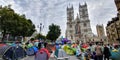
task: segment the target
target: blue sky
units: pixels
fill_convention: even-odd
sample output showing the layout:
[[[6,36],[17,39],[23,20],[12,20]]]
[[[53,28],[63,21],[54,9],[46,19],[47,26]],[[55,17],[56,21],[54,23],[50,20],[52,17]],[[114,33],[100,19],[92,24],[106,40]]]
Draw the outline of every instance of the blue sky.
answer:
[[[99,24],[104,24],[105,27],[107,23],[110,19],[111,21],[111,18],[116,16],[117,12],[116,6],[115,5],[114,0],[0,0],[0,5],[4,6],[9,4],[13,5],[10,7],[13,8],[15,11],[16,12],[20,14],[25,14],[28,19],[31,19],[36,26],[36,28],[38,32],[40,30],[37,27],[40,23],[43,23],[44,27],[43,31],[41,32],[44,34],[46,34],[48,30],[48,26],[52,23],[59,25],[60,25],[62,32],[62,36],[65,36],[66,26],[66,20],[67,22],[66,13],[66,8],[69,4],[73,4],[74,8],[74,9],[75,18],[77,13],[78,13],[79,2],[80,4],[84,4],[84,2],[86,2],[88,6],[89,18],[91,22],[91,27],[94,34],[98,34],[96,32],[96,25]]]

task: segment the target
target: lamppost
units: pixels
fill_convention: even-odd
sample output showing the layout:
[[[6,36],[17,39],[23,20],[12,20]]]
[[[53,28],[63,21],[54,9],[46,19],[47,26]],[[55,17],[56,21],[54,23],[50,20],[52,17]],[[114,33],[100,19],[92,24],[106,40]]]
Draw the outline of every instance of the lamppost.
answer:
[[[41,22],[39,26],[40,32],[39,30],[40,34],[42,30],[43,30],[44,26]]]
[[[0,24],[2,23],[1,16],[0,17]],[[0,33],[1,31],[1,25],[0,26]]]
[[[1,24],[0,26],[0,40],[1,42],[2,35],[1,28]],[[0,17],[0,25],[1,23],[1,15]]]

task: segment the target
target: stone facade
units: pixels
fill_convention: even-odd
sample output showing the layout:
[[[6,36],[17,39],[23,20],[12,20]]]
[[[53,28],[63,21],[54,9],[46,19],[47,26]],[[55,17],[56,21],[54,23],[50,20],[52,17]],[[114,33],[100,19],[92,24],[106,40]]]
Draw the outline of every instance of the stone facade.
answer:
[[[103,42],[104,44],[108,44],[108,40],[106,35],[105,37],[105,33],[103,24],[101,25],[96,25],[97,34],[98,36],[97,35],[97,40],[95,41],[99,42]]]
[[[118,40],[116,39],[120,38],[120,21],[119,17],[114,17],[116,18],[112,18],[112,21],[109,21],[106,28],[106,31],[109,43],[118,43]]]
[[[97,25],[96,28],[98,37],[102,38],[103,37],[105,36],[104,28],[103,24],[101,25]]]
[[[85,42],[90,39],[93,35],[90,24],[90,22],[88,14],[87,4],[85,3],[84,5],[80,5],[79,3],[79,15],[78,13],[75,19],[74,18],[74,7],[72,6],[68,6],[67,9],[67,25],[66,34],[66,38],[68,38],[68,39],[73,41],[71,42],[79,40],[80,41]]]
[[[117,8],[117,10],[120,14],[120,0],[114,0]]]
[[[109,43],[116,43],[120,42],[120,0],[114,0],[116,5],[117,9],[118,12],[117,17],[112,18],[112,21],[109,21],[106,27],[107,39],[108,37]]]

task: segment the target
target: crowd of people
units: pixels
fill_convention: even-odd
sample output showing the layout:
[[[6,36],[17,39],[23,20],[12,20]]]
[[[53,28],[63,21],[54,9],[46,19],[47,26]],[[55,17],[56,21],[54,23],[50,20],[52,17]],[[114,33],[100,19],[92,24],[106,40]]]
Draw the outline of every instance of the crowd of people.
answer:
[[[60,43],[50,44],[46,42],[41,42],[38,40],[39,41],[34,40],[30,40],[30,41],[24,44],[20,43],[16,43],[11,45],[16,45],[20,46],[25,50],[26,54],[26,55],[31,56],[35,56],[35,60],[48,60],[52,58],[56,59],[63,58],[63,59],[67,57],[68,60],[69,60],[69,56],[75,56],[80,60],[110,60],[108,59],[116,60],[120,60],[120,46],[117,44],[114,45],[110,44],[93,43],[79,43],[79,41],[78,41],[75,43],[66,43],[68,42]]]
[[[65,56],[69,57],[69,55],[73,55],[77,57],[78,59],[85,60],[92,60],[90,59],[97,60],[110,60],[108,59],[116,60],[120,60],[120,50],[119,45],[106,44],[96,43],[81,43],[81,44],[78,42],[74,43],[70,43],[64,42],[63,44],[59,43],[53,44],[49,44],[46,42],[38,42],[30,41],[28,44],[27,43],[25,48],[27,49],[33,46],[37,47],[38,49],[38,50],[35,55],[35,60],[39,60],[37,56],[39,51],[41,53],[45,52],[47,56],[47,58],[46,56],[47,60],[49,60],[50,57],[54,57],[56,56],[57,58],[62,57],[67,57]],[[62,56],[57,56],[60,55],[62,54],[57,52],[60,50],[61,48],[64,53]],[[50,46],[51,45],[53,46]]]

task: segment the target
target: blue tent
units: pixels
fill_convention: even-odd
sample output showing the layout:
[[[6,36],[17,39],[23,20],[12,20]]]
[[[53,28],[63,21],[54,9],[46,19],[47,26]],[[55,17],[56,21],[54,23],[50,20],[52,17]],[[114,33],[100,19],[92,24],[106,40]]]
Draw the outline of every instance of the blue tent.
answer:
[[[25,51],[22,47],[18,46],[11,46],[6,50],[5,51],[2,57],[2,58],[6,60],[14,60],[24,58],[26,56],[26,52]]]
[[[109,57],[113,60],[120,60],[120,51],[118,50],[114,51],[111,51],[111,56]]]

